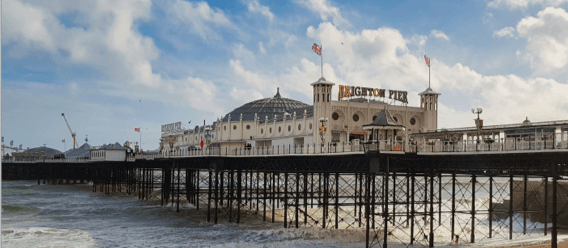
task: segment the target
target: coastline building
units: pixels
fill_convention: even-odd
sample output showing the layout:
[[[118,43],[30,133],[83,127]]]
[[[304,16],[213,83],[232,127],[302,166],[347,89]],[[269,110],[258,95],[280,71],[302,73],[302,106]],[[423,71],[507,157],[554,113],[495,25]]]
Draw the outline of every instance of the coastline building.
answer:
[[[336,85],[322,77],[311,84],[313,91],[313,105],[292,99],[282,97],[278,88],[275,96],[249,102],[233,110],[209,125],[197,126],[193,129],[183,129],[180,122],[163,125],[160,141],[160,150],[176,150],[206,147],[216,147],[222,150],[243,147],[268,147],[283,146],[287,147],[304,146],[358,145],[359,142],[377,142],[385,140],[407,143],[408,135],[437,129],[438,121],[438,99],[440,95],[429,87],[420,94],[420,107],[408,106],[407,92],[403,91],[355,86],[339,85],[339,94],[336,100],[332,99],[332,89]],[[402,126],[401,130],[391,130],[383,133],[366,130],[363,126],[371,124],[382,112],[386,111],[396,125]]]

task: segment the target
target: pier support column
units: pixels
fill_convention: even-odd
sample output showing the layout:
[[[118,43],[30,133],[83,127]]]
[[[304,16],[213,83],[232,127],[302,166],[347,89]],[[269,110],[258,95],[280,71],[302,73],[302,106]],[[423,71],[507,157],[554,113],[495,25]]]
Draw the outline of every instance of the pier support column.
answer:
[[[472,175],[472,196],[471,215],[471,234],[470,241],[471,243],[475,243],[475,212],[476,214],[475,206],[476,196],[475,198],[476,189],[475,185],[476,185],[476,174]]]

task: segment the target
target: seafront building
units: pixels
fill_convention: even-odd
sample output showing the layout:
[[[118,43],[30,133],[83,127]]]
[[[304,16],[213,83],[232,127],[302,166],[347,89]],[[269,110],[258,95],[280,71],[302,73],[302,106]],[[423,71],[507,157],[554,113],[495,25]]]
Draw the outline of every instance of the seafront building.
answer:
[[[209,125],[197,126],[193,129],[182,129],[181,122],[163,125],[160,143],[160,150],[178,150],[205,147],[216,147],[222,150],[244,147],[272,147],[276,146],[291,147],[300,146],[304,147],[340,145],[344,146],[357,145],[361,142],[398,142],[405,145],[410,134],[425,132],[437,129],[438,119],[438,99],[440,95],[429,87],[419,94],[421,103],[418,107],[408,106],[407,91],[340,85],[338,100],[333,100],[332,89],[336,85],[322,77],[311,85],[313,89],[313,105],[292,99],[282,97],[278,89],[273,97],[251,101],[233,110]],[[392,116],[393,124],[404,127],[398,130],[389,129],[383,132],[375,132],[363,126],[372,124],[378,116]],[[389,113],[381,115],[381,112]]]

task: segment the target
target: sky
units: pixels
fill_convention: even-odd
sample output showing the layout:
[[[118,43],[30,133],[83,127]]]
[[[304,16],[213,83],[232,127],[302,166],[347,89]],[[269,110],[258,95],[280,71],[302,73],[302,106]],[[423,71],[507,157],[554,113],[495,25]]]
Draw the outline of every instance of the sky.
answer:
[[[337,99],[338,84],[408,91],[409,106],[419,106],[418,94],[428,87],[430,74],[431,88],[440,93],[438,128],[474,126],[472,108],[482,107],[485,125],[520,123],[526,118],[533,121],[568,120],[568,0],[384,1],[294,0],[290,1],[236,0],[217,1],[151,0],[114,1],[110,0],[3,0],[2,5],[2,43],[1,128],[5,143],[33,147],[44,145],[61,150],[72,148],[72,139],[61,113],[65,114],[80,146],[87,136],[91,145],[141,140],[143,150],[159,148],[161,125],[181,121],[186,129],[212,122],[245,103],[274,95],[278,86],[282,96],[312,104],[310,84],[320,78],[320,57],[311,50],[313,42],[322,45],[324,78],[336,84],[333,96]],[[424,60],[424,54],[431,59],[430,71]],[[142,128],[140,133],[133,131],[137,127]]]

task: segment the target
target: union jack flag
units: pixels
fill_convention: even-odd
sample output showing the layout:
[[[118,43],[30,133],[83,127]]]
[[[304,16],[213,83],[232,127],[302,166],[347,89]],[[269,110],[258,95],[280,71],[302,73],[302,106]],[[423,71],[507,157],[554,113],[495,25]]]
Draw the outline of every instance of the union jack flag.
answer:
[[[312,47],[312,50],[317,54],[321,56],[321,46],[318,46],[315,42]]]
[[[425,54],[424,57],[426,63],[430,68],[430,60]]]

